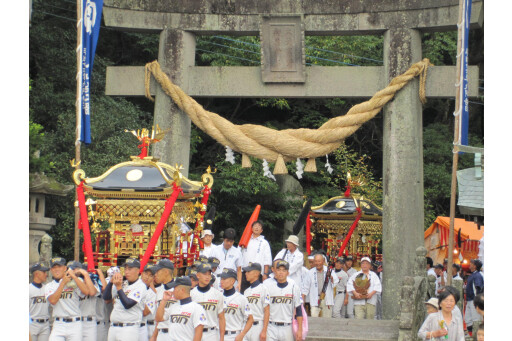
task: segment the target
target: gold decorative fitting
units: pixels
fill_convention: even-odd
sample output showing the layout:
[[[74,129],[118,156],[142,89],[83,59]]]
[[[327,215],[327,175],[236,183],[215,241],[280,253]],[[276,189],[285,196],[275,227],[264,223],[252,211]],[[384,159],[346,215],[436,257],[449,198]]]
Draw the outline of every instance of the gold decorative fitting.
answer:
[[[339,208],[341,208],[345,206],[346,204],[346,202],[342,200],[340,202],[339,200],[336,204],[336,207]]]

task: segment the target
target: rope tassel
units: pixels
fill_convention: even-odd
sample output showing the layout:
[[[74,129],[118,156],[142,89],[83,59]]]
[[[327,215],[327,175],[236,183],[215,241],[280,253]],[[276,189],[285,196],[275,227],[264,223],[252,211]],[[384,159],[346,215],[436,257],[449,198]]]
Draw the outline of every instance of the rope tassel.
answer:
[[[252,166],[251,160],[247,154],[242,154],[242,168],[251,168]]]
[[[279,154],[275,164],[274,170],[273,174],[288,174],[288,171],[285,164],[283,157],[281,154]]]
[[[313,158],[308,159],[308,160],[304,169],[305,172],[317,172],[316,163],[315,159]]]

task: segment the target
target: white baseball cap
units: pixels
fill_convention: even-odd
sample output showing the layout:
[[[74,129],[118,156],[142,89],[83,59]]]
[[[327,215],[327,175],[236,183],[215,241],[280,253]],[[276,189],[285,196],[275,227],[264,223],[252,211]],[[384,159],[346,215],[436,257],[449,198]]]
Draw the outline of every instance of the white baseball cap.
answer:
[[[429,304],[433,306],[437,309],[439,309],[438,298],[431,297],[428,301],[424,302],[425,304]]]
[[[294,235],[290,235],[286,241],[284,242],[289,242],[297,246],[299,246],[299,241],[298,237]]]
[[[207,229],[205,230],[203,230],[202,233],[201,238],[203,238],[207,235],[209,235],[214,236],[214,235],[211,230]]]
[[[372,263],[370,258],[368,257],[364,257],[361,259],[361,263],[364,261],[366,261],[370,263],[371,264]]]

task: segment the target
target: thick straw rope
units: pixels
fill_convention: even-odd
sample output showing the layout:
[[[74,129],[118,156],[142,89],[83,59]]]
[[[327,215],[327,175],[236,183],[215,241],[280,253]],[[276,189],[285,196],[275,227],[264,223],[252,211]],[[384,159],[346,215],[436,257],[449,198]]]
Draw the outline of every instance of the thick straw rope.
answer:
[[[187,114],[195,125],[223,145],[228,146],[235,151],[271,162],[276,162],[280,163],[278,171],[274,170],[275,174],[287,173],[283,162],[295,160],[299,158],[307,158],[311,159],[328,154],[338,148],[345,139],[352,134],[364,123],[376,116],[385,104],[391,100],[397,91],[404,87],[413,77],[420,76],[420,83],[419,94],[421,102],[425,104],[425,84],[428,66],[432,65],[426,58],[421,61],[412,65],[406,72],[394,78],[387,87],[379,91],[369,100],[353,106],[345,115],[332,118],[317,129],[288,129],[279,131],[262,126],[250,124],[236,125],[216,114],[206,110],[179,87],[171,82],[169,78],[161,69],[157,60],[145,65],[145,81],[146,97],[154,101],[149,91],[151,73],[160,85],[166,94],[170,96],[177,106]]]

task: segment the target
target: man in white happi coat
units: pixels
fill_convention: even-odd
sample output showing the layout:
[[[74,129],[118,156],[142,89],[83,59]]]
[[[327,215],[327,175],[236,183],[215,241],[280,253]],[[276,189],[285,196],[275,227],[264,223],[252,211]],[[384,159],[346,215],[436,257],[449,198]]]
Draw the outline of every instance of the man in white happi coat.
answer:
[[[261,282],[268,278],[268,275],[272,262],[271,248],[268,242],[262,234],[263,230],[263,223],[258,220],[252,223],[252,234],[249,242],[246,248],[241,248],[242,256],[242,267],[247,267],[250,262],[260,264],[264,270],[260,278]],[[241,294],[248,288],[250,284],[245,277],[244,273],[242,271],[242,277]]]
[[[304,261],[302,252],[298,249],[299,241],[298,237],[294,235],[290,235],[286,241],[286,248],[280,251],[273,260],[279,259],[283,259],[289,263],[289,273],[287,277],[288,279],[292,279],[300,288],[302,286],[301,279],[302,268]]]
[[[334,291],[333,287],[340,281],[332,270],[328,279],[327,287],[324,294],[322,296],[322,291],[327,275],[328,270],[324,263],[325,259],[322,254],[316,254],[314,257],[314,263],[315,267],[309,270],[309,279],[310,283],[309,288],[309,294],[311,309],[311,317],[319,317],[321,311],[322,313],[322,317],[327,318],[332,318],[332,309],[334,304],[333,291]],[[318,299],[323,296],[324,296],[324,299]]]
[[[354,299],[354,310],[356,319],[374,319],[376,311],[377,298],[376,293],[382,292],[382,287],[379,278],[375,272],[370,271],[371,265],[371,260],[368,256],[361,259],[361,271],[357,272],[348,279],[347,290],[349,291],[349,295],[352,295]],[[359,277],[370,280],[370,285],[367,291],[367,295],[363,295],[357,292],[353,282]]]
[[[204,230],[203,230],[201,235],[201,239],[203,242],[204,246],[203,250],[200,251],[200,255],[205,257],[207,258],[211,256],[213,251],[213,249],[218,245],[216,245],[212,243],[214,236],[214,235],[211,230],[207,229],[206,229]]]

